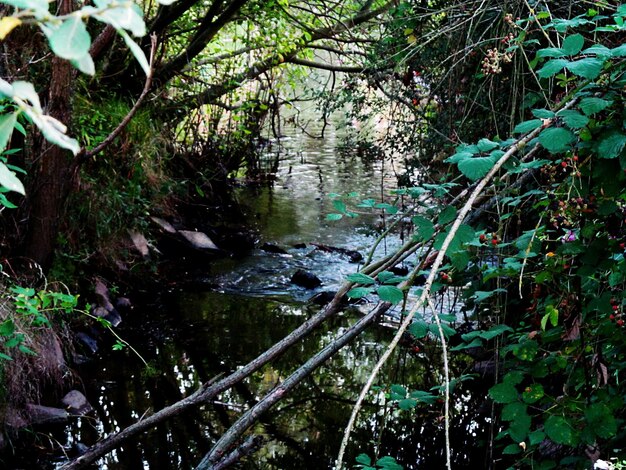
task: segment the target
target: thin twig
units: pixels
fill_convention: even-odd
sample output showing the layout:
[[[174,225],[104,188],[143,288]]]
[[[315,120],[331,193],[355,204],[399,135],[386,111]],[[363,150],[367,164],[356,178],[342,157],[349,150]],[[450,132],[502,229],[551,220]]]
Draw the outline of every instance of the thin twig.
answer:
[[[518,140],[495,164],[487,174],[476,186],[455,219],[432,266],[420,296],[402,323],[391,342],[371,373],[358,398],[344,433],[337,460],[336,469],[341,470],[343,465],[343,459],[352,430],[365,397],[371,388],[378,374],[399,343],[401,338],[412,322],[417,311],[426,301],[438,270],[443,263],[444,258],[452,240],[475,202],[487,185],[507,160],[521,149],[544,129],[552,125],[554,119],[549,119],[541,126]],[[576,98],[566,104],[563,108],[569,108],[575,104]],[[440,327],[440,319],[434,314],[435,323]],[[447,468],[451,469],[451,462],[447,460]]]
[[[85,150],[82,154],[82,160],[87,159],[96,155],[113,142],[130,122],[145,99],[150,89],[152,82],[154,67],[154,59],[157,43],[156,35],[153,33],[150,38],[151,40],[151,47],[149,63],[149,69],[142,92],[133,107],[119,124],[100,144],[90,151]]]

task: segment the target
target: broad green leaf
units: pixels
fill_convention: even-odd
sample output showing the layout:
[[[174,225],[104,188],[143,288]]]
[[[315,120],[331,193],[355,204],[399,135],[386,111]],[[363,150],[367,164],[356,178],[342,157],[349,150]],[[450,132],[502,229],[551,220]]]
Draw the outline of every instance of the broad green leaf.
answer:
[[[406,280],[406,277],[396,275],[392,272],[388,271],[383,271],[376,276],[378,280],[381,284],[397,284],[402,281]]]
[[[400,303],[404,300],[404,295],[402,291],[398,288],[394,286],[384,285],[379,287],[376,291],[381,300],[395,304]]]
[[[463,151],[465,152],[458,152],[453,155],[445,160],[448,163],[456,164],[459,162],[468,158],[471,158],[474,154],[469,152]]]
[[[15,125],[17,121],[17,113],[11,113],[0,116],[0,152],[2,152],[6,147],[14,129]]]
[[[626,44],[622,44],[622,45],[616,47],[610,50],[610,53],[612,57],[622,57],[626,56]]]
[[[390,391],[392,395],[398,398],[404,398],[406,397],[408,392],[406,388],[404,386],[397,384],[392,384],[390,387]]]
[[[542,119],[548,119],[552,118],[556,115],[553,111],[545,109],[534,109],[530,112],[537,118]]]
[[[370,466],[372,462],[370,457],[366,454],[362,453],[357,456],[355,460],[356,460],[356,462],[363,465]]]
[[[39,13],[43,13],[48,12],[49,5],[46,0],[2,0],[2,4],[3,3],[22,9],[30,9],[34,11]]]
[[[348,297],[354,299],[359,299],[364,297],[372,293],[372,289],[364,287],[358,287],[350,290],[347,294]]]
[[[557,113],[557,116],[560,117],[567,126],[573,129],[580,129],[586,126],[589,122],[589,118],[575,110],[562,110]]]
[[[72,60],[70,61],[72,65],[83,73],[93,76],[95,73],[95,65],[91,56],[88,52],[82,57],[78,59]]]
[[[8,169],[4,163],[0,162],[0,186],[7,188],[8,190],[17,192],[23,195],[25,194],[25,190],[22,183],[15,175],[12,171]]]
[[[343,218],[343,216],[342,214],[334,213],[330,213],[326,215],[326,220],[329,221],[335,221],[339,220]]]
[[[581,51],[584,44],[584,39],[582,35],[578,34],[574,34],[566,37],[563,41],[562,46],[563,51],[568,55],[572,56],[576,55]]]
[[[614,131],[603,137],[598,143],[597,150],[598,157],[606,159],[613,159],[618,157],[622,152],[626,143],[626,135],[619,132]]]
[[[612,54],[611,50],[607,48],[607,47],[600,44],[596,44],[592,46],[581,52],[586,55],[592,55],[590,54],[596,55],[602,57],[608,57],[612,55]]]
[[[514,455],[522,453],[522,448],[517,444],[509,444],[503,449],[502,453],[505,455]]]
[[[442,210],[438,218],[438,222],[440,225],[444,225],[452,221],[456,218],[457,212],[456,208],[452,206],[448,206]]]
[[[584,78],[593,80],[599,76],[601,72],[605,62],[604,60],[597,58],[585,58],[577,61],[571,62],[566,65],[567,69],[576,75]]]
[[[552,58],[561,58],[567,55],[563,48],[554,48],[550,47],[552,48],[544,48],[537,51],[536,57],[541,58],[549,57]]]
[[[423,338],[427,335],[429,331],[428,324],[423,321],[419,320],[411,323],[408,329],[411,334],[417,339]]]
[[[119,29],[117,34],[121,35],[133,55],[140,65],[144,71],[146,75],[150,75],[150,66],[143,51],[137,43],[123,30]]]
[[[518,358],[523,361],[532,361],[536,357],[538,350],[538,345],[536,341],[531,340],[527,340],[523,342],[515,345],[512,349],[514,355]]]
[[[95,18],[112,26],[117,29],[123,29],[131,32],[136,37],[143,37],[146,33],[146,28],[143,19],[143,13],[140,7],[133,2],[123,3],[116,3],[109,0],[95,0],[94,3],[98,8],[106,8],[106,10],[94,16]]]
[[[402,466],[398,464],[394,457],[386,456],[381,458],[376,461],[376,466],[382,470],[403,470]]]
[[[514,385],[505,382],[495,385],[489,389],[489,396],[497,403],[505,404],[510,403],[517,401],[518,397],[518,392]]]
[[[513,331],[513,329],[506,325],[495,325],[485,332],[480,332],[480,337],[486,340],[490,340],[504,333]]]
[[[585,115],[590,116],[599,112],[605,109],[611,105],[613,101],[606,100],[601,98],[593,97],[582,98],[579,104],[579,108],[582,110]]]
[[[448,338],[456,334],[456,331],[448,325],[442,322],[441,326],[441,330],[442,330],[445,337]],[[434,323],[428,325],[428,329],[436,338],[440,338],[440,336],[439,327]]]
[[[398,401],[398,405],[400,409],[405,411],[410,410],[416,407],[417,403],[417,401],[413,399],[407,398]]]
[[[0,324],[0,335],[5,336],[10,336],[15,332],[16,328],[15,324],[14,323],[11,319],[7,319]]]
[[[15,81],[12,85],[12,96],[18,97],[27,102],[31,105],[34,110],[41,113],[42,109],[40,102],[39,97],[32,83],[24,81]]]
[[[561,71],[564,67],[570,63],[570,62],[564,59],[552,59],[545,64],[536,74],[541,78],[549,78],[555,75]]]
[[[509,427],[509,434],[512,439],[516,442],[521,442],[525,441],[528,434],[530,430],[531,424],[531,418],[528,414],[524,413],[519,413],[511,423]]]
[[[343,201],[339,200],[333,200],[332,203],[335,209],[339,212],[343,214],[345,214],[347,210],[346,204]]]
[[[504,406],[502,410],[501,415],[502,420],[507,421],[512,421],[523,415],[527,415],[527,405],[518,401],[508,403]]]
[[[553,415],[547,419],[544,425],[544,430],[549,439],[550,439],[557,444],[568,445],[573,446],[576,442],[574,431],[565,418]]]
[[[56,55],[62,58],[70,60],[77,60],[82,58],[88,53],[91,43],[91,39],[85,25],[80,16],[73,15],[66,19],[58,29],[54,30],[48,38],[51,48]]]
[[[515,133],[520,133],[524,134],[532,131],[540,127],[544,122],[540,119],[532,119],[518,124],[513,131]]]
[[[478,149],[482,152],[488,152],[494,149],[499,147],[499,144],[488,139],[484,138],[479,140],[477,144]]]
[[[585,411],[585,417],[588,425],[599,438],[607,439],[615,435],[617,431],[617,424],[613,414],[606,404],[602,403],[592,403]]]
[[[80,147],[77,141],[69,137],[65,133],[66,129],[64,125],[54,118],[46,115],[38,116],[38,121],[36,124],[46,139],[52,143],[71,151],[75,156],[80,152]],[[32,114],[27,111],[26,112],[32,119]]]
[[[459,170],[469,179],[473,181],[477,180],[485,176],[493,167],[497,160],[492,157],[474,157],[476,158],[467,159],[458,163]]]
[[[477,347],[481,347],[483,346],[483,342],[478,338],[474,338],[471,342],[467,343],[462,343],[459,345],[450,348],[451,351],[458,351]]]
[[[416,216],[412,218],[413,225],[414,223],[416,230],[416,237],[421,241],[426,241],[431,239],[434,234],[435,230],[434,225],[430,220],[422,216]]]
[[[523,401],[530,404],[535,403],[545,396],[543,385],[539,384],[530,385],[523,391],[522,396]]]
[[[355,273],[347,275],[347,279],[348,281],[356,283],[368,285],[375,284],[375,280],[371,277],[365,274],[361,273]]]
[[[539,135],[538,139],[541,145],[551,153],[557,153],[562,152],[570,148],[571,145],[575,142],[576,138],[574,134],[568,129],[551,127],[543,130]]]
[[[544,441],[544,440],[546,436],[544,432],[539,430],[531,433],[529,433],[528,439],[530,444],[532,445],[536,445]]]

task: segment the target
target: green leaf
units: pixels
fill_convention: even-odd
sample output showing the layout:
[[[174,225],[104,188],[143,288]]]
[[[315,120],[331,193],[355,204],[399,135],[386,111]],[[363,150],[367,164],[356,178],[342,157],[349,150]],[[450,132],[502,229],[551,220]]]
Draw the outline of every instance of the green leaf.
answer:
[[[502,412],[501,416],[503,421],[513,421],[517,419],[521,416],[525,416],[529,413],[526,412],[529,406],[524,403],[517,401],[513,401],[515,402],[508,403],[502,407]]]
[[[568,55],[572,56],[576,55],[581,51],[584,44],[584,39],[582,35],[578,34],[574,34],[566,37],[563,41],[562,46],[563,51]]]
[[[532,384],[526,388],[522,394],[522,398],[524,402],[531,404],[535,403],[545,396],[544,387],[540,384]]]
[[[430,220],[422,216],[416,216],[412,218],[413,225],[414,223],[416,230],[416,237],[421,241],[426,241],[431,239],[434,234],[435,230],[434,225]]]
[[[574,430],[572,429],[567,420],[560,416],[553,415],[546,420],[544,426],[544,430],[549,439],[550,439],[557,444],[568,445],[572,446],[576,443]]]
[[[70,60],[72,65],[83,73],[93,76],[95,73],[95,65],[91,56],[88,52],[82,57],[78,59]]]
[[[497,384],[490,388],[488,393],[491,398],[497,403],[505,404],[510,403],[517,401],[518,397],[518,392],[516,388],[510,383],[505,382],[503,383]]]
[[[605,109],[611,105],[613,101],[606,100],[601,98],[593,97],[582,98],[579,104],[579,108],[582,110],[585,115],[590,116],[599,112]]]
[[[616,47],[610,50],[610,55],[613,57],[622,57],[626,56],[626,44],[622,44],[622,45]]]
[[[597,148],[598,157],[606,159],[613,159],[618,157],[622,152],[626,143],[626,135],[619,132],[614,131],[603,137],[599,142]]]
[[[139,6],[132,2],[124,3],[117,3],[110,0],[95,0],[94,3],[98,8],[106,8],[103,12],[95,15],[96,19],[111,25],[118,30],[122,29],[130,31],[135,37],[143,37],[146,33],[146,28],[143,19],[143,12]]]
[[[581,52],[586,55],[594,55],[602,57],[610,57],[612,54],[611,50],[606,47],[606,46],[599,44],[595,44]]]
[[[2,0],[2,4],[3,3],[19,8],[24,9],[29,9],[33,10],[38,13],[44,13],[48,12],[49,5],[46,0]]]
[[[452,206],[448,206],[442,210],[438,218],[438,224],[443,225],[444,225],[452,221],[456,218],[457,212],[456,208]]]
[[[534,109],[530,112],[537,118],[542,119],[548,119],[552,118],[556,115],[553,111],[545,109]]]
[[[347,280],[355,283],[368,285],[375,284],[376,281],[371,277],[365,274],[361,273],[354,273],[347,276]]]
[[[386,284],[393,285],[397,284],[406,280],[406,277],[398,276],[393,273],[389,271],[383,271],[377,275],[378,281],[382,284]]]
[[[589,122],[589,118],[575,110],[562,110],[557,113],[558,117],[562,119],[565,124],[569,127],[573,129],[579,129],[585,127]]]
[[[554,48],[550,47],[552,48],[544,48],[537,51],[536,56],[538,58],[543,58],[547,57],[554,58],[561,58],[567,55],[564,49],[560,48]]]
[[[514,331],[511,327],[502,324],[491,327],[488,331],[480,333],[480,337],[486,340],[490,340],[504,333]]]
[[[552,59],[547,62],[536,74],[541,78],[549,78],[555,75],[560,72],[563,68],[569,64],[570,62],[564,59]]]
[[[415,408],[417,404],[417,401],[413,399],[407,398],[398,401],[398,405],[400,409],[406,411]]]
[[[429,330],[428,325],[426,322],[420,320],[412,322],[408,329],[411,334],[417,339],[421,339],[428,335]]]
[[[456,164],[461,161],[465,159],[473,157],[474,153],[464,151],[462,152],[458,152],[453,155],[445,160],[445,162],[453,164]]]
[[[606,404],[602,403],[593,403],[585,411],[585,417],[587,424],[599,438],[607,439],[615,435],[617,431],[617,424],[613,414]]]
[[[488,152],[494,149],[499,147],[499,144],[488,139],[484,138],[479,140],[477,144],[478,149],[482,152]]]
[[[386,456],[381,458],[376,461],[376,466],[383,470],[403,470],[402,466],[398,464],[394,457]]]
[[[531,418],[528,414],[524,413],[518,415],[511,423],[508,431],[511,438],[515,441],[519,443],[525,441],[528,434],[530,430],[531,424]]]
[[[335,213],[331,213],[326,215],[326,220],[329,221],[335,221],[339,220],[343,218],[343,215],[341,214]]]
[[[7,354],[0,352],[0,359],[10,361],[14,360],[13,359],[12,357],[7,355]]]
[[[0,335],[5,336],[10,336],[15,332],[16,328],[14,323],[11,319],[7,319],[0,324]]]
[[[346,213],[347,209],[346,205],[343,201],[339,200],[333,200],[332,203],[335,209],[336,210],[341,213],[344,214]]]
[[[517,444],[509,444],[503,449],[502,453],[505,455],[514,455],[519,454],[522,452],[522,448]]]
[[[70,60],[77,60],[82,58],[88,53],[91,43],[91,39],[85,25],[79,15],[73,15],[63,22],[60,27],[52,32],[48,38],[51,48],[56,55],[62,58]]]
[[[531,119],[533,120],[528,120],[518,124],[513,131],[515,133],[520,133],[524,134],[532,131],[540,127],[543,123],[541,119]]]
[[[17,113],[13,113],[0,116],[0,152],[5,149],[12,134],[17,120]]]
[[[529,439],[529,443],[534,446],[544,441],[544,440],[546,436],[544,432],[539,430],[533,432],[529,434],[528,439]]]
[[[562,152],[570,148],[571,145],[576,139],[575,135],[568,129],[551,127],[543,130],[539,135],[538,139],[541,145],[551,153],[557,153]]]
[[[476,158],[467,159],[458,163],[459,170],[469,179],[473,181],[477,180],[485,176],[493,167],[497,160],[492,157],[474,157]]]
[[[366,454],[362,453],[357,456],[355,460],[356,460],[356,462],[363,465],[370,466],[372,462],[370,457]]]
[[[353,299],[357,299],[362,298],[372,293],[372,289],[364,287],[358,287],[350,290],[347,294],[348,297]]]
[[[143,51],[137,43],[123,30],[118,30],[118,34],[120,34],[129,48],[131,52],[140,65],[144,71],[147,76],[150,72],[150,66]]]
[[[454,347],[449,348],[452,351],[458,351],[466,349],[469,349],[477,347],[482,347],[483,343],[481,339],[479,338],[474,338],[471,342],[467,343],[462,343]]]
[[[606,61],[598,58],[585,58],[577,61],[571,62],[566,65],[567,69],[571,71],[574,74],[581,77],[592,80],[599,76]]]
[[[8,190],[17,192],[23,195],[25,194],[25,190],[23,185],[21,181],[16,177],[15,173],[8,169],[8,168],[4,163],[0,162],[0,186],[7,188]]]
[[[403,292],[398,287],[385,285],[379,287],[376,291],[381,300],[395,304],[400,303],[404,300],[404,296]]]

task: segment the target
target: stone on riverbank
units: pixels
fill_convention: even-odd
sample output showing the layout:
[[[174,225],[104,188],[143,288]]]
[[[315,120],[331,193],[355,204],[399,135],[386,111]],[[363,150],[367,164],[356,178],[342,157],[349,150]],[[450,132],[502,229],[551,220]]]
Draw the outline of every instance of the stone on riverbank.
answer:
[[[305,288],[310,289],[316,288],[322,284],[322,281],[318,277],[311,273],[303,270],[302,269],[298,269],[291,278],[292,283]]]
[[[73,415],[82,416],[89,413],[94,410],[92,406],[88,401],[86,397],[78,390],[71,390],[62,398],[61,402],[65,407],[66,410]]]

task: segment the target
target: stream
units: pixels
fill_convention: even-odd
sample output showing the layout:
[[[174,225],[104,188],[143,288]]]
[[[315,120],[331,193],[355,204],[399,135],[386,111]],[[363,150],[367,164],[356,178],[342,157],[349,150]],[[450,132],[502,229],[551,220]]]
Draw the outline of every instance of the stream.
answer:
[[[383,221],[379,213],[327,222],[326,215],[335,211],[329,194],[359,193],[357,200],[368,198],[380,199],[381,191],[394,189],[397,167],[379,160],[368,161],[348,152],[336,152],[343,131],[328,127],[323,140],[309,136],[321,133],[321,123],[308,127],[308,134],[294,127],[284,130],[286,136],[268,147],[266,158],[282,160],[272,186],[238,189],[237,198],[247,213],[247,222],[258,233],[258,247],[268,242],[284,249],[286,253],[271,253],[257,248],[244,257],[217,259],[202,272],[205,288],[183,288],[174,283],[161,293],[158,305],[134,310],[118,331],[151,364],[149,371],[128,348],[122,351],[101,350],[99,358],[79,369],[85,393],[97,412],[53,433],[59,444],[72,451],[87,446],[151,413],[192,393],[202,382],[237,369],[278,341],[320,308],[305,302],[317,292],[336,290],[346,276],[360,267],[343,254],[315,249],[314,243],[355,250],[365,255],[376,239]],[[266,440],[263,448],[237,465],[241,469],[331,469],[355,398],[394,332],[385,322],[371,328],[319,369],[273,409],[252,430]],[[359,308],[348,308],[272,363],[207,406],[171,420],[99,460],[98,469],[192,469],[235,418],[361,316]],[[385,399],[385,390],[374,392],[362,412],[349,447],[347,462],[352,469],[357,454],[392,456],[407,469],[444,468],[443,404],[439,401],[404,411]],[[484,468],[489,422],[479,397],[485,392],[471,393],[460,384],[453,407],[452,447],[454,468]],[[440,360],[432,345],[424,344],[419,351],[402,345],[380,377],[379,384],[402,384],[410,390],[427,390],[442,383]],[[292,285],[289,277],[299,268],[318,275],[323,284],[314,290]],[[380,244],[378,255],[402,244],[400,236]],[[469,364],[460,359],[453,364],[455,374],[467,372]],[[57,455],[57,465],[65,461],[63,455]]]

